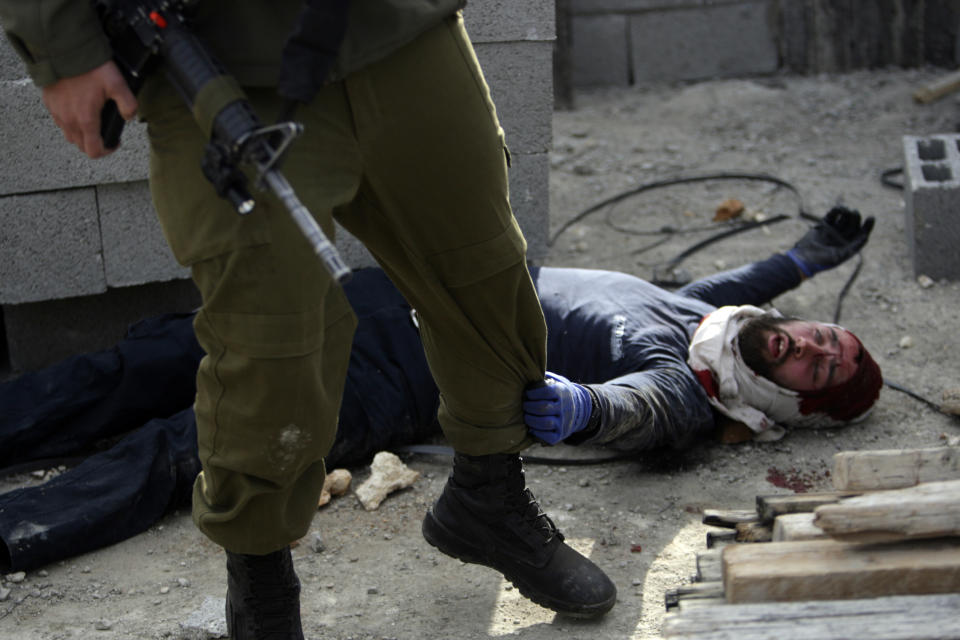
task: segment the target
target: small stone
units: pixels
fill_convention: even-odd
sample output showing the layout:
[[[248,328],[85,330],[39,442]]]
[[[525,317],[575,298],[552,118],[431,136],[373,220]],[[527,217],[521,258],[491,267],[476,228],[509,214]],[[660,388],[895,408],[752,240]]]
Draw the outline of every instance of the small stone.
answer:
[[[179,625],[183,638],[227,638],[226,627],[226,622],[224,617],[225,599],[207,596],[198,609],[190,613]]]
[[[0,587],[0,602],[7,601],[11,593],[11,589],[1,586]]]
[[[159,589],[159,593],[164,595],[169,593],[170,591],[170,587],[168,586],[163,586]]]
[[[318,503],[318,507],[326,505],[333,497],[345,494],[349,489],[352,479],[352,475],[347,469],[335,469],[326,475],[322,491]]]
[[[914,339],[910,336],[903,336],[899,342],[899,347],[902,349],[906,349],[911,348],[914,344]]]
[[[40,570],[37,574],[40,578],[41,577],[45,578],[49,576],[49,572],[47,570],[43,569],[44,570]]]
[[[326,550],[326,546],[324,540],[319,532],[314,532],[310,539],[309,546],[311,550],[315,553],[321,553]]]
[[[185,578],[178,578],[177,581],[177,585],[182,588],[190,587],[190,583],[191,584],[189,580]]]
[[[109,621],[103,620],[99,620],[94,623],[94,628],[99,631],[104,631],[112,629],[114,623]]]
[[[6,581],[10,583],[22,583],[26,577],[26,573],[21,571],[9,574],[6,577]]]
[[[942,392],[942,402],[941,407],[944,412],[955,415],[960,415],[960,387],[945,390]]]
[[[380,592],[379,591],[377,587],[369,587],[367,590],[367,594],[370,595],[376,595]]]
[[[419,472],[408,468],[394,453],[382,451],[376,454],[371,465],[371,476],[355,490],[357,497],[365,509],[369,511],[377,509],[383,500],[392,492],[411,486],[420,476]]]
[[[920,287],[926,289],[933,287],[935,284],[934,280],[928,276],[922,274],[917,277],[917,281]]]

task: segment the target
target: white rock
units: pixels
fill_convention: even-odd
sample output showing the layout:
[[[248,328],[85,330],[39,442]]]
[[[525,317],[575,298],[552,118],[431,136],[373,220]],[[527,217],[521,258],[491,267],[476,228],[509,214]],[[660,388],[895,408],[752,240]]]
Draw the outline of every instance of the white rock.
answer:
[[[224,613],[225,609],[225,599],[221,597],[215,597],[207,596],[202,603],[200,608],[190,613],[184,621],[180,623],[181,636],[182,640],[206,640],[210,638],[223,638],[227,637]]]
[[[911,348],[914,344],[914,339],[910,336],[903,336],[899,342],[899,348],[904,349]]]
[[[359,500],[366,510],[375,510],[388,495],[397,490],[411,486],[420,476],[420,472],[410,469],[393,453],[382,451],[376,454],[371,465],[371,476],[356,489],[356,494]]]
[[[352,480],[352,475],[347,469],[334,469],[326,475],[320,498],[318,502],[318,507],[323,506],[330,502],[332,497],[342,495],[348,491]]]
[[[26,577],[26,573],[22,571],[9,574],[5,577],[5,581],[12,583],[20,583],[24,581]]]

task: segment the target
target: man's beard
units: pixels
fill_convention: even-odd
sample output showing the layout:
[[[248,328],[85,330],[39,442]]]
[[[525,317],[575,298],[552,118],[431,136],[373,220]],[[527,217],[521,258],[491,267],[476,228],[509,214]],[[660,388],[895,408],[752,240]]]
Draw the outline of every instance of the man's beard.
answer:
[[[769,361],[768,337],[770,333],[778,333],[787,341],[788,346],[784,353],[788,354],[793,351],[794,340],[780,328],[782,324],[795,321],[794,317],[781,317],[765,314],[750,319],[739,331],[737,341],[741,356],[749,368],[759,375],[774,382],[773,373],[780,361]]]

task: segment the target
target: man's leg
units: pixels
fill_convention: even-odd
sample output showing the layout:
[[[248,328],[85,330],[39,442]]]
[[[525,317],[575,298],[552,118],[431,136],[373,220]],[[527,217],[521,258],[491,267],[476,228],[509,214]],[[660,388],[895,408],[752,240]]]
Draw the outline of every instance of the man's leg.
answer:
[[[563,542],[563,538],[526,488],[519,452],[531,443],[522,419],[521,394],[526,384],[543,378],[545,362],[545,322],[525,262],[525,242],[509,208],[505,148],[493,106],[474,55],[460,23],[453,21],[429,32],[390,59],[346,79],[366,173],[357,200],[337,218],[366,244],[419,314],[425,352],[441,393],[440,423],[457,452],[452,474],[443,493],[424,521],[423,532],[428,541],[446,554],[499,569],[534,601],[569,615],[588,617],[604,614],[616,601],[616,588],[602,571]]]
[[[208,537],[225,548],[228,559],[227,621],[233,640],[258,637],[267,629],[281,630],[283,638],[302,638],[299,616],[299,583],[292,566],[289,544],[305,534],[313,518],[325,475],[323,458],[332,445],[355,318],[342,291],[333,282],[278,200],[260,193],[255,211],[241,217],[217,196],[202,175],[199,164],[205,140],[191,117],[171,91],[147,91],[141,102],[151,141],[151,186],[164,231],[178,261],[190,266],[204,303],[195,320],[196,336],[206,354],[198,369],[196,408],[199,454],[203,469],[193,489],[194,522]],[[298,174],[306,165],[323,176],[300,196],[331,235],[331,209],[354,196],[357,172],[350,162],[351,132],[342,91],[333,86],[324,91],[305,113],[307,132],[286,158],[284,170],[296,188]],[[280,106],[272,91],[251,92],[251,103],[266,121],[274,118]]]

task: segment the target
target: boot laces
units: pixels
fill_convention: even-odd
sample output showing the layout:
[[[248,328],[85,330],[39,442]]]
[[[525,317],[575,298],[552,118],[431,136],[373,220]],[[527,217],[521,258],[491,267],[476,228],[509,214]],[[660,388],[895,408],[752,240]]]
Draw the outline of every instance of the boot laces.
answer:
[[[530,489],[526,487],[526,483],[522,463],[519,460],[509,468],[507,486],[508,496],[507,503],[520,513],[522,522],[531,528],[537,537],[542,538],[544,546],[548,544],[557,536],[562,541],[563,537],[553,521],[541,508],[538,501]]]
[[[563,541],[563,536],[559,531],[552,519],[542,510],[536,498],[529,489],[524,488],[518,500],[522,516],[524,522],[531,526],[538,535],[544,538],[543,544],[547,545],[556,537]]]

